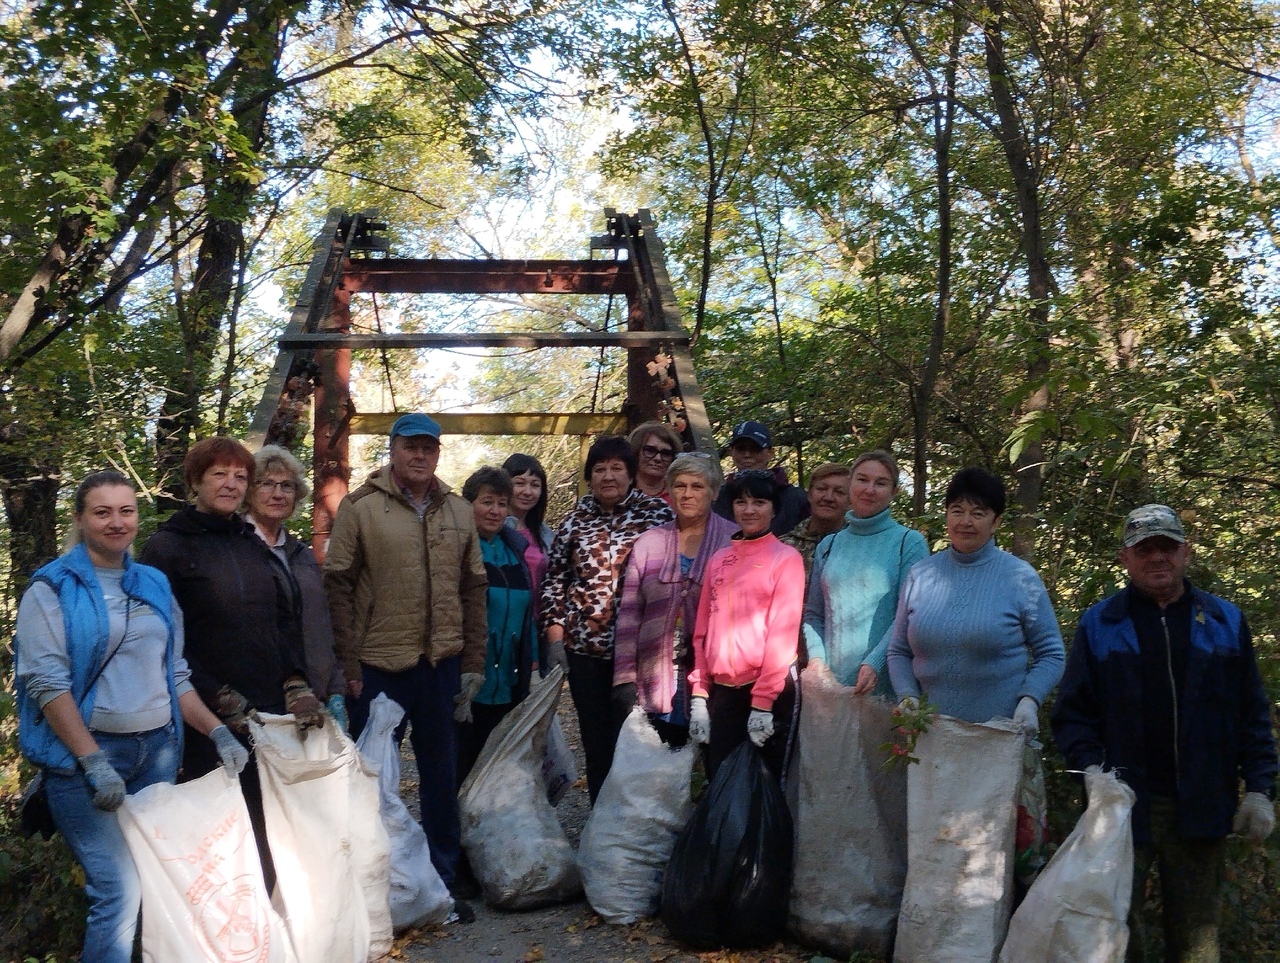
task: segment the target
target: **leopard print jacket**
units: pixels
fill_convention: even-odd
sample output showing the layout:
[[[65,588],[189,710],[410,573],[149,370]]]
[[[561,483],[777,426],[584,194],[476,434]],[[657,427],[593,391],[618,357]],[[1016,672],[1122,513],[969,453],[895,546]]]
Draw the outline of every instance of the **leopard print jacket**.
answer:
[[[548,566],[542,589],[541,620],[543,631],[552,626],[564,627],[566,651],[601,658],[612,658],[616,611],[631,546],[639,534],[675,518],[671,509],[664,500],[634,489],[610,511],[603,508],[590,493],[583,497],[558,528],[548,556]]]

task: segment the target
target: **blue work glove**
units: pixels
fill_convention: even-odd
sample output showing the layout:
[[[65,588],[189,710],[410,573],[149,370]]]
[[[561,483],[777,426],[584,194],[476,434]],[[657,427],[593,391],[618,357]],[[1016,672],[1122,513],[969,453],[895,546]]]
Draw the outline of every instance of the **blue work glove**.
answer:
[[[350,725],[344,695],[331,695],[326,702],[326,707],[329,713],[344,733],[350,734]]]
[[[89,785],[94,791],[92,802],[95,807],[111,813],[119,808],[126,794],[126,786],[124,780],[114,769],[103,750],[100,749],[77,760]]]
[[[236,738],[226,724],[215,727],[208,735],[215,745],[220,760],[228,776],[235,777],[242,772],[249,759],[249,754],[247,750]]]

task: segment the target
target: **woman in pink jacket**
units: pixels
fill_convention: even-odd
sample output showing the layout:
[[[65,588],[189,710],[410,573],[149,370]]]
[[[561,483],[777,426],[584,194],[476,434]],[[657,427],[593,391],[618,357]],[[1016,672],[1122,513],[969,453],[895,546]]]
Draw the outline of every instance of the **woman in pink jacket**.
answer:
[[[733,505],[735,520],[741,529],[729,546],[716,553],[708,564],[692,643],[696,662],[688,680],[692,696],[689,729],[691,739],[707,745],[706,768],[710,780],[722,761],[747,737],[758,747],[774,775],[783,777],[796,700],[794,670],[803,605],[804,567],[800,552],[780,542],[769,530],[782,493],[770,471],[739,471],[725,486]]]

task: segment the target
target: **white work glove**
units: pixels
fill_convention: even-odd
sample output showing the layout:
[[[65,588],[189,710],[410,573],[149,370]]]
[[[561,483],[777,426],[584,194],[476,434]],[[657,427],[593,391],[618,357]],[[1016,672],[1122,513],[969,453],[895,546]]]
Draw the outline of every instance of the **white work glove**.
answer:
[[[78,763],[90,788],[94,789],[93,805],[100,810],[112,812],[120,807],[126,794],[126,785],[123,779],[113,767],[104,751],[100,749],[94,752],[78,758]]]
[[[1264,794],[1256,792],[1247,792],[1244,797],[1235,815],[1232,831],[1243,836],[1250,843],[1256,845],[1261,843],[1274,831],[1276,818],[1273,802]]]
[[[242,772],[249,759],[249,754],[247,750],[236,738],[229,728],[224,724],[216,727],[209,733],[209,738],[213,741],[220,760],[228,776],[235,777]]]
[[[774,734],[773,717],[772,711],[752,708],[748,719],[747,726],[748,737],[756,747],[761,747]]]
[[[689,727],[689,736],[695,743],[709,744],[711,726],[706,697],[694,697],[691,701]]]
[[[547,653],[548,669],[558,666],[562,669],[565,676],[569,674],[570,670],[569,661],[563,640],[555,642],[550,642],[547,647]]]
[[[912,696],[905,696],[898,702],[898,708],[906,712],[913,712],[917,710],[919,706],[919,698]]]
[[[455,721],[461,723],[469,723],[473,722],[471,704],[483,684],[483,675],[476,673],[462,673],[461,678],[461,687],[459,692],[454,698],[455,709],[454,716]]]
[[[1038,704],[1034,698],[1027,696],[1023,696],[1018,703],[1013,716],[1013,721],[1023,729],[1027,741],[1031,741],[1038,736],[1039,730]]]

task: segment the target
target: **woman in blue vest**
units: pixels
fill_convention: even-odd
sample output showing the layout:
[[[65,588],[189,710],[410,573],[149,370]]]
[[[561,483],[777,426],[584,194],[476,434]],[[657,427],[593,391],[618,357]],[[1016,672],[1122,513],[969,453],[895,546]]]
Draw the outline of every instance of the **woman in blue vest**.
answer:
[[[79,485],[74,498],[75,547],[36,572],[20,604],[14,644],[22,752],[41,769],[53,819],[85,871],[89,911],[81,959],[98,963],[129,962],[140,905],[140,882],[114,812],[128,795],[157,782],[174,782],[181,756],[182,721],[211,738],[228,773],[239,774],[249,755],[193,690],[183,655],[183,618],[162,572],[132,560],[129,553],[138,526],[136,493],[127,478],[114,470],[92,473]]]

